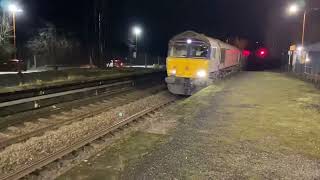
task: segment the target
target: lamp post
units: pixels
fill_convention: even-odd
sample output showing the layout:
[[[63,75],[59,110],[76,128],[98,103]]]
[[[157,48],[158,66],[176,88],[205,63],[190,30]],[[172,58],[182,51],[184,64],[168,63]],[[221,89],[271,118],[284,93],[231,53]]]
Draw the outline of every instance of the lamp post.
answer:
[[[136,26],[133,28],[133,34],[135,35],[136,49],[136,59],[138,55],[138,39],[142,32],[142,29],[140,27]]]
[[[306,28],[307,14],[312,11],[316,11],[320,9],[318,8],[312,8],[306,9],[305,7],[303,14],[303,23],[302,32],[301,43],[301,47],[298,47],[297,51],[298,50],[300,54],[303,54],[303,52],[305,44],[305,34]],[[296,4],[291,4],[293,5],[289,6],[288,11],[290,15],[297,14],[300,10],[299,6]],[[310,60],[307,56],[306,59],[304,61],[304,73],[308,73],[307,70],[307,63],[311,61]]]
[[[304,48],[305,42],[305,32],[306,28],[307,14],[311,11],[316,11],[320,9],[318,8],[312,8],[308,9],[304,9],[303,18],[303,24],[302,31],[301,44],[302,48]],[[290,15],[297,14],[300,10],[299,6],[297,4],[293,4],[288,7],[288,12]]]
[[[305,34],[306,22],[307,10],[304,10],[303,19],[303,28],[301,42],[302,47],[304,47],[305,38]]]
[[[18,13],[22,13],[20,12],[24,11],[17,6],[18,5],[12,4],[8,6],[8,10],[12,13],[12,17],[13,29],[13,44],[15,49],[17,48],[16,39],[16,14]],[[14,56],[15,60],[17,58],[17,54],[15,50]]]

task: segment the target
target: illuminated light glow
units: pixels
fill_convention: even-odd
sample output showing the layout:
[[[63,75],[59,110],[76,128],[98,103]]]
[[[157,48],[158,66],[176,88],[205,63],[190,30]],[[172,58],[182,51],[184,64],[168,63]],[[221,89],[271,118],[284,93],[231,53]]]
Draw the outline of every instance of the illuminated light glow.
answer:
[[[171,70],[170,74],[172,75],[176,75],[177,71],[178,70],[174,69],[172,70]]]
[[[142,31],[143,30],[139,27],[137,26],[133,28],[133,34],[135,34],[137,36],[141,35]]]
[[[289,6],[288,11],[290,14],[296,14],[299,10],[299,6],[296,4],[291,4],[293,5]]]
[[[296,49],[301,52],[304,48],[301,46],[300,46]]]
[[[191,39],[187,39],[187,44],[191,44],[192,42],[192,40]]]
[[[207,76],[207,72],[205,70],[201,70],[197,72],[197,77],[202,78],[206,78]]]
[[[18,6],[14,4],[10,4],[8,7],[8,10],[11,12],[15,13],[19,12],[23,12],[23,10],[18,7]]]
[[[268,50],[265,48],[261,48],[257,50],[256,55],[258,58],[266,58],[268,55]]]
[[[310,62],[312,60],[310,58],[306,58],[306,62]]]
[[[243,53],[244,58],[245,57],[249,57],[251,54],[252,53],[248,50],[244,50]]]

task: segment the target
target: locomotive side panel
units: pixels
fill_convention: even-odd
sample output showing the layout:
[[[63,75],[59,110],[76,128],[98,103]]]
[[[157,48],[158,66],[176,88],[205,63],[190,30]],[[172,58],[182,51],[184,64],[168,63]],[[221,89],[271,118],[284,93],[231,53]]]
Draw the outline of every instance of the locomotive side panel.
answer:
[[[222,42],[220,43],[221,49],[221,59],[220,70],[226,69],[230,68],[234,66],[238,66],[240,62],[241,51],[234,47],[228,44]]]

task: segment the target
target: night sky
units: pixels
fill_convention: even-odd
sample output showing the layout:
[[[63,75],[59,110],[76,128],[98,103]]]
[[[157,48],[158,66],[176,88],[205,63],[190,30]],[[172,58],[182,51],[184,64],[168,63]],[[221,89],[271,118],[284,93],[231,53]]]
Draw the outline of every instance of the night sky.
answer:
[[[194,30],[201,33],[224,40],[227,38],[237,36],[244,37],[253,42],[259,41],[279,54],[291,42],[299,41],[301,16],[287,18],[284,12],[290,0],[180,0],[163,0],[159,1],[143,0],[101,0],[105,2],[101,9],[106,12],[103,20],[105,24],[105,40],[109,48],[113,51],[120,51],[125,49],[125,45],[130,35],[130,27],[136,24],[140,25],[143,29],[143,35],[141,41],[141,47],[150,54],[165,56],[168,40],[176,34],[186,30]],[[93,14],[95,10],[94,0],[20,0],[19,3],[23,6],[25,13],[18,18],[18,35],[22,36],[21,41],[27,40],[30,35],[35,33],[39,27],[41,27],[48,22],[55,24],[58,28],[71,33],[85,43],[89,40],[93,32],[89,30],[94,20]],[[316,0],[308,3],[314,6],[320,6]],[[320,17],[312,14],[310,21]],[[310,22],[310,26],[316,24]]]

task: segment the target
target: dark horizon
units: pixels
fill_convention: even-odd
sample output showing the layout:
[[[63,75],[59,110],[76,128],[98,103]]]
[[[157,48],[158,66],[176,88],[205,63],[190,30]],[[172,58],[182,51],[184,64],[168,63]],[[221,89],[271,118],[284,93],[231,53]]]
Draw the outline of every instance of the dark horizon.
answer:
[[[77,1],[73,0],[64,1],[60,0],[33,0],[25,1],[16,1],[24,7],[24,14],[18,17],[18,36],[21,36],[19,41],[22,45],[41,27],[48,23],[54,24],[57,28],[78,38],[87,47],[92,45],[97,42],[97,30],[98,12],[101,12],[102,24],[102,34],[103,43],[108,54],[123,54],[126,49],[126,44],[131,35],[130,28],[134,25],[140,25],[143,29],[143,33],[140,44],[142,49],[147,52],[156,56],[166,56],[168,40],[175,35],[187,30],[192,30],[223,40],[232,37],[241,37],[246,38],[252,42],[258,42],[274,51],[274,56],[278,56],[287,49],[290,43],[299,42],[301,29],[301,15],[294,17],[286,17],[284,11],[286,6],[292,1],[288,0],[280,2],[276,0],[261,1],[249,0],[238,1],[228,0],[219,0],[215,1],[209,0],[203,0],[196,3],[190,0],[186,0],[178,2],[172,2],[168,0],[160,1],[153,1],[141,0],[137,1],[121,0],[111,0],[107,1],[99,0],[90,1],[82,0]],[[315,30],[310,30],[315,28],[311,28],[307,30],[307,42],[314,42],[320,40],[319,37],[314,38]],[[309,22],[310,26],[317,27],[315,20],[320,17],[316,13],[311,15]],[[317,0],[308,2],[312,6],[319,6]]]

